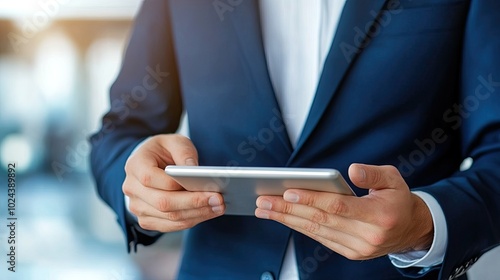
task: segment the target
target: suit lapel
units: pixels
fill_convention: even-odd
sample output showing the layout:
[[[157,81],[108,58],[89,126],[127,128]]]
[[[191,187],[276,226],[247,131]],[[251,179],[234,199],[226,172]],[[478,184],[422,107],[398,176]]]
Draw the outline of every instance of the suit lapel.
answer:
[[[349,68],[363,49],[367,31],[376,23],[374,19],[388,0],[347,0],[330,50],[325,62],[325,66],[321,75],[314,100],[308,117],[296,147],[292,154],[292,148],[286,130],[276,133],[278,138],[291,154],[287,165],[291,163],[313,131],[345,76]],[[261,99],[274,111],[280,112],[268,71],[263,44],[258,1],[245,1],[234,9],[228,18],[231,22],[237,35],[245,62],[248,69],[257,94],[261,95]],[[357,32],[358,27],[362,32]],[[283,123],[282,118],[279,119]]]
[[[377,16],[387,0],[347,0],[330,50],[325,62],[324,68],[320,78],[315,97],[301,135],[294,151],[287,164],[288,166],[296,156],[318,123],[329,104],[333,96],[337,91],[349,68],[358,55],[366,45],[362,42],[366,39],[366,31],[376,24],[374,20]],[[358,28],[364,32],[356,32]]]
[[[229,18],[231,21],[238,38],[247,68],[249,69],[251,79],[256,91],[262,101],[262,111],[257,111],[256,117],[268,111],[272,113],[271,117],[278,117],[280,124],[285,127],[281,114],[281,110],[277,101],[268,70],[263,43],[260,16],[259,5],[257,0],[253,1],[244,1],[231,12]],[[292,146],[287,133],[286,129],[279,131],[275,134],[288,152],[290,157],[292,151]]]

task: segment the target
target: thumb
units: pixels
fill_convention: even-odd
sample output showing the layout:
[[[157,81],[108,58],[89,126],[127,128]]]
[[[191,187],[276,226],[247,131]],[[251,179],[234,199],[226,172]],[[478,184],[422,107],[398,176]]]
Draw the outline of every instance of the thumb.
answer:
[[[198,166],[198,156],[197,151],[190,139],[181,135],[175,134],[170,135],[165,135],[161,140],[162,145],[169,154],[172,160],[175,165],[188,166]]]
[[[351,164],[348,171],[349,176],[352,182],[358,187],[365,189],[373,189],[377,190],[386,189],[395,189],[403,183],[404,186],[406,184],[404,180],[398,170],[393,166],[388,165],[382,166],[359,164]]]

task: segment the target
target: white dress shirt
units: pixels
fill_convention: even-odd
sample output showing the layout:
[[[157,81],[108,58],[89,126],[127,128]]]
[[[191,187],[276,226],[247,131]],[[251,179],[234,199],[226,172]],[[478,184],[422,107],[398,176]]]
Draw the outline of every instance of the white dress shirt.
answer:
[[[260,0],[260,6],[262,29],[264,45],[270,76],[289,136],[291,142],[294,147],[299,138],[313,101],[326,58],[330,49],[346,0]],[[434,235],[432,247],[428,250],[388,255],[394,265],[399,268],[416,267],[428,267],[442,263],[447,244],[447,232],[446,221],[442,210],[435,198],[424,192],[415,192],[428,206],[432,215],[434,226]],[[294,280],[299,279],[298,268],[295,258],[295,248],[291,238],[286,252],[279,279],[284,280]],[[187,131],[187,121],[183,121],[183,131]],[[129,209],[129,199],[125,196],[126,209]],[[136,219],[134,215],[129,211],[130,215]]]

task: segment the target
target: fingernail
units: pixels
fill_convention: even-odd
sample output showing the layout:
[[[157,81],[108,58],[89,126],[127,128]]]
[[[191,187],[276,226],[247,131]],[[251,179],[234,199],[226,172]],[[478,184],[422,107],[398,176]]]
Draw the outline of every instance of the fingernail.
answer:
[[[262,211],[258,209],[257,209],[255,213],[256,217],[258,218],[265,219],[269,219],[269,213],[266,211]]]
[[[358,166],[357,170],[358,169],[357,173],[358,173],[357,175],[361,181],[365,181],[366,177],[366,172],[364,168],[358,165]]]
[[[299,197],[296,193],[290,192],[285,192],[283,197],[285,201],[286,201],[290,202],[295,203],[299,201]]]
[[[195,166],[197,165],[195,160],[193,158],[189,158],[185,160],[185,165],[188,166]]]
[[[221,204],[221,203],[218,197],[216,196],[211,196],[208,201],[209,205],[214,207],[216,206],[220,206]]]
[[[260,209],[267,210],[271,210],[272,208],[272,203],[269,201],[264,199],[260,201],[258,206]]]
[[[221,206],[214,206],[213,208],[212,206],[212,211],[215,213],[222,213],[223,211],[223,207]]]

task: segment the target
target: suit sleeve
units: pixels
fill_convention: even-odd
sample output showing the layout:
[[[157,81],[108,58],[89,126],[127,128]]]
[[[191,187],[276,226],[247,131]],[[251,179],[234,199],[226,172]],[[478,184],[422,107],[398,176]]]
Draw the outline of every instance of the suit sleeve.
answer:
[[[464,156],[472,157],[474,162],[470,169],[455,174],[451,177],[419,189],[432,195],[439,203],[445,215],[448,231],[448,242],[444,261],[440,266],[432,269],[440,269],[440,279],[453,279],[465,273],[480,256],[500,243],[500,51],[500,0],[472,0],[465,31],[463,54],[460,104],[460,108],[452,124],[454,129],[460,130]],[[404,270],[404,273],[416,277],[425,275],[425,269],[413,268]]]
[[[122,191],[122,186],[125,176],[124,168],[126,161],[136,145],[148,136],[175,132],[178,127],[182,110],[182,103],[174,52],[168,6],[167,1],[145,0],[137,16],[119,75],[110,90],[110,109],[102,119],[102,126],[100,130],[90,137],[90,141],[92,145],[91,160],[91,168],[96,182],[98,194],[116,213],[118,221],[126,236],[127,244],[141,244],[148,245],[156,241],[157,237],[151,237],[136,230],[133,220],[128,219],[124,203],[124,195]]]

